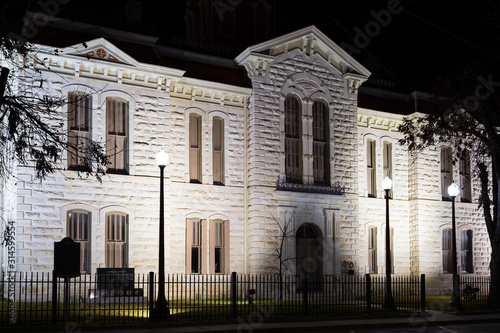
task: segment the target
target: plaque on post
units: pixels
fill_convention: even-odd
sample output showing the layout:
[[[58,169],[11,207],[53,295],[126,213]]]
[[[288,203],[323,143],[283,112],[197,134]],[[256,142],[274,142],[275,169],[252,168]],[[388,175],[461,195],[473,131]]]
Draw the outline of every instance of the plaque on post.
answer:
[[[59,242],[54,242],[54,270],[57,277],[72,278],[80,276],[80,243],[74,242],[70,237],[65,237]]]
[[[70,237],[65,237],[59,242],[54,242],[54,260],[53,283],[52,308],[52,323],[55,324],[57,320],[57,305],[58,299],[57,295],[58,293],[57,278],[64,278],[64,295],[63,306],[64,320],[67,321],[69,317],[69,279],[81,276],[80,275],[80,243],[74,242]]]

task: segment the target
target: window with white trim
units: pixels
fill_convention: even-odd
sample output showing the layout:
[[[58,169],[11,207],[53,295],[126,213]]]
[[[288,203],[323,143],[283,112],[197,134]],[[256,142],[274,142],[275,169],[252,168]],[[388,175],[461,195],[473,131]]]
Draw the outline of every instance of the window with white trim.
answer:
[[[460,183],[461,191],[461,202],[472,202],[471,180],[470,167],[470,150],[464,150],[461,155],[459,162]]]
[[[441,164],[441,182],[442,200],[450,200],[449,196],[447,192],[448,188],[452,183],[453,179],[452,172],[452,151],[451,147],[442,147],[441,150],[441,156],[440,160]]]
[[[377,274],[377,228],[375,227],[369,227],[368,230],[368,270],[370,274]]]
[[[210,274],[229,274],[230,272],[229,237],[229,221],[225,220],[211,220],[209,228],[210,250]]]
[[[288,96],[285,100],[284,106],[285,108],[285,169],[286,181],[290,183],[302,183],[302,170],[301,166],[302,162],[302,149],[301,110],[299,101],[296,97]]]
[[[473,238],[473,234],[472,230],[462,230],[461,233],[461,273],[473,273]]]
[[[90,216],[91,218],[90,212],[79,210],[73,210],[68,212],[67,221],[67,235],[74,241],[80,243],[80,273],[91,273],[90,256],[90,227],[91,223]]]
[[[115,98],[108,98],[106,101],[106,116],[107,140],[106,145],[107,155],[109,159],[108,172],[113,173],[128,173],[128,132],[127,128],[128,102],[124,100]]]
[[[202,274],[206,273],[206,264],[203,259],[206,253],[204,247],[207,248],[205,243],[207,229],[206,220],[204,220],[193,218],[195,219],[187,219],[186,230],[186,274]]]
[[[367,189],[368,197],[376,197],[376,184],[375,151],[376,145],[374,140],[367,140],[366,145],[366,150],[367,172]]]
[[[189,166],[190,182],[195,183],[201,183],[201,120],[201,116],[196,114],[191,114],[189,118]]]
[[[317,185],[328,185],[330,182],[330,176],[329,131],[329,115],[327,106],[322,101],[315,101],[312,108],[313,114],[313,167],[314,183]]]
[[[91,164],[89,148],[91,121],[91,96],[87,94],[76,92],[71,92],[68,96],[68,164],[68,169],[85,171],[91,169]]]
[[[451,229],[444,229],[442,232],[442,255],[443,273],[453,273],[452,240],[452,233]]]
[[[213,118],[212,142],[213,166],[213,183],[216,185],[224,185],[224,120],[218,116]]]
[[[106,266],[109,268],[124,268],[128,267],[128,215],[120,213],[111,213],[106,216]]]

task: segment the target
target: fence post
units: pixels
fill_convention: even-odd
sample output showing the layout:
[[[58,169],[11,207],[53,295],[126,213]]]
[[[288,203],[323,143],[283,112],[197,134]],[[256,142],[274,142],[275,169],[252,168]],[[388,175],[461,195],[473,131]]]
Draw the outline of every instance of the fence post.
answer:
[[[148,285],[149,292],[148,290],[149,296],[149,319],[152,320],[154,309],[154,272],[150,271],[149,274],[149,287]]]
[[[370,274],[366,274],[366,310],[367,314],[371,314],[371,296],[372,292],[371,285],[371,278]]]
[[[425,274],[421,274],[421,300],[420,309],[421,315],[424,315],[426,310],[426,304],[425,306],[426,301],[425,286]]]
[[[232,272],[231,279],[231,296],[232,314],[233,318],[236,318],[238,316],[237,305],[237,274],[236,272]]]
[[[308,315],[308,279],[309,278],[305,277],[302,282],[303,301],[303,311],[304,315]]]
[[[55,270],[53,270],[52,273],[52,324],[56,324],[57,318],[57,276]]]

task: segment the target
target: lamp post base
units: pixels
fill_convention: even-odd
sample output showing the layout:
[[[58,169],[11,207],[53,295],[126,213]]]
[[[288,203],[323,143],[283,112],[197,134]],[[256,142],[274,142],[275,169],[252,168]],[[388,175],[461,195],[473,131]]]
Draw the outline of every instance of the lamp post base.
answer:
[[[458,311],[460,306],[460,302],[459,289],[458,285],[459,283],[459,279],[458,275],[454,275],[452,279],[453,279],[453,288],[452,293],[451,300],[449,304],[450,307]]]
[[[385,299],[383,304],[383,308],[387,310],[395,310],[396,308],[393,298],[391,297],[392,298],[387,298]]]
[[[150,319],[155,321],[159,321],[164,320],[169,318],[170,314],[170,312],[168,306],[164,305],[162,306],[158,306],[153,309],[152,308]]]

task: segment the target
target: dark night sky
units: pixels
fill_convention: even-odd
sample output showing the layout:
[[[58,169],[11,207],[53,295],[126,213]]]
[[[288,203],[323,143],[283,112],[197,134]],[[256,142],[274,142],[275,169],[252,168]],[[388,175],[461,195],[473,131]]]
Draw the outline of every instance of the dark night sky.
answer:
[[[282,35],[313,24],[339,45],[359,46],[359,31],[366,33],[368,29],[378,27],[357,51],[351,54],[376,76],[409,86],[422,86],[422,82],[427,81],[434,77],[441,71],[453,71],[457,65],[477,61],[478,58],[497,59],[491,56],[498,44],[498,39],[490,34],[492,29],[488,27],[495,12],[489,4],[491,0],[401,0],[394,6],[398,13],[392,13],[386,25],[377,24],[373,13],[387,12],[390,1],[384,0],[361,1],[357,0],[311,0],[305,1],[275,0],[275,9],[276,35]],[[181,0],[142,0],[143,8],[143,24],[147,33],[167,40],[173,36],[185,37],[185,2]],[[73,0],[59,7],[58,16],[80,16],[83,21],[99,16],[101,22],[112,22],[111,17],[117,17],[117,8],[124,7],[125,0]],[[40,11],[39,2],[26,0],[30,5],[31,10]],[[215,0],[219,1],[237,3],[239,0]]]
[[[486,32],[492,12],[486,1],[452,0],[400,0],[398,8],[399,13],[391,14],[389,23],[372,33],[373,37],[368,36],[368,41],[361,51],[352,55],[380,77],[397,82],[408,82],[415,84],[432,78],[440,72],[454,71],[457,66],[476,61],[478,57],[489,57],[494,51],[495,44]],[[355,46],[355,39],[361,31],[366,33],[367,27],[374,27],[375,18],[371,12],[379,12],[388,8],[388,1],[333,1],[309,0],[307,7],[301,6],[290,14],[290,8],[278,6],[278,27],[284,31],[291,31],[309,24],[314,24],[338,44],[345,43]]]

